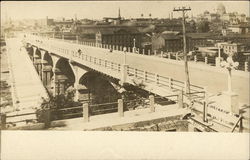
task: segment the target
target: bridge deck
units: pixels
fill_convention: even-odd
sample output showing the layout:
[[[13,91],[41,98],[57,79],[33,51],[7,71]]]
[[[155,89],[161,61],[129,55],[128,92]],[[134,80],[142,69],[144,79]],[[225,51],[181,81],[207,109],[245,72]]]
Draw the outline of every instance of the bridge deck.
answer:
[[[5,42],[7,42],[7,51],[10,65],[11,77],[12,96],[14,105],[13,110],[13,112],[6,114],[8,115],[12,115],[30,112],[34,112],[35,108],[40,106],[41,102],[41,97],[47,98],[47,94],[46,91],[43,86],[40,79],[37,74],[37,73],[28,56],[25,52],[26,52],[24,48],[21,48],[22,44],[21,45],[21,40],[16,38],[12,38],[14,39],[9,39]],[[25,119],[28,117],[22,117]]]
[[[55,54],[63,55],[72,56],[72,52],[77,52],[80,48],[84,55],[90,56],[119,64],[124,64],[124,52],[116,50],[111,51],[107,48],[102,48],[94,46],[90,46],[81,44],[71,43],[67,41],[62,41],[50,38],[45,38],[36,36],[32,36],[27,38],[28,41],[33,40],[33,44],[41,47],[42,48],[46,47],[49,48],[53,47],[55,49],[49,51],[58,52]],[[126,57],[126,63],[132,68],[157,74],[164,77],[170,77],[177,80],[181,81],[185,81],[185,76],[182,61],[173,60],[164,58],[160,58],[155,56],[149,56],[127,52]],[[216,93],[227,90],[227,72],[223,69],[220,68],[201,65],[197,63],[190,63],[189,65],[190,79],[191,83],[200,86],[207,86],[208,91],[212,93]],[[241,102],[245,103],[249,103],[249,75],[247,72],[239,71],[234,71],[232,79],[232,89],[240,95],[239,98]]]

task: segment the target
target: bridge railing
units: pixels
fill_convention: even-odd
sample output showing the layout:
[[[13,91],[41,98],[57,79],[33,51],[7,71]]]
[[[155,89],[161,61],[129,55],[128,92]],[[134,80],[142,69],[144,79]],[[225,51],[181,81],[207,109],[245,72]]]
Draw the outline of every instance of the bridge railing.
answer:
[[[94,42],[81,41],[76,39],[77,40],[71,40],[59,38],[53,38],[53,37],[49,39],[53,39],[59,41],[73,43],[81,45],[85,45],[87,46],[100,48],[113,50],[118,51],[123,51],[123,47],[125,47],[127,48],[127,52],[132,53],[137,53],[149,56],[155,56],[161,58],[167,58],[170,60],[178,61],[182,59],[183,59],[183,55],[179,54],[181,53],[170,52],[166,52],[154,50],[154,51],[142,49],[140,51],[138,47],[137,50],[133,50],[133,48],[131,47],[114,45],[106,44],[101,44]],[[202,62],[207,65],[214,66],[216,66],[216,58],[218,58],[219,57],[200,56],[194,55],[193,58],[190,59],[190,61],[197,62]],[[240,70],[248,72],[250,67],[249,66],[249,62],[247,61],[239,61],[240,65],[238,68],[238,70]],[[43,38],[47,38],[48,40],[48,37],[40,37]],[[36,36],[32,35],[30,35],[34,37]]]

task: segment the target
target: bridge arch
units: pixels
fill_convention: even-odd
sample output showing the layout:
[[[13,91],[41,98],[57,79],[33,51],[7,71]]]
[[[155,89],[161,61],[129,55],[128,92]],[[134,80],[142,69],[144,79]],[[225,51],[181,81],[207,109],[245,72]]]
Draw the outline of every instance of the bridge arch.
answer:
[[[79,78],[79,83],[80,87],[78,88],[79,90],[79,99],[85,101],[90,101],[91,104],[96,104],[112,102],[116,102],[120,95],[109,80],[103,75],[97,72],[93,71],[89,71],[83,75]]]
[[[60,59],[56,62],[54,72],[55,78],[54,76],[55,86],[55,95],[64,94],[65,92],[70,86],[73,87],[75,82],[75,76],[73,70],[70,65],[68,60],[64,58],[58,58]]]

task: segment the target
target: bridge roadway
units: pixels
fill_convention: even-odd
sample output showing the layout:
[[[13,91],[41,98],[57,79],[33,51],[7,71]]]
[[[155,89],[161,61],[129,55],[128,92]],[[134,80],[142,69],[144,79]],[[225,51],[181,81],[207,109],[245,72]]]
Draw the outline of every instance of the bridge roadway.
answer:
[[[12,92],[13,106],[14,104],[13,111],[7,114],[9,116],[18,114],[22,114],[32,112],[34,112],[35,108],[40,106],[42,102],[41,97],[47,98],[47,93],[42,84],[40,79],[37,74],[36,70],[34,68],[32,63],[29,58],[27,54],[23,53],[26,52],[24,48],[21,48],[23,44],[20,44],[21,40],[16,38],[12,38],[6,40],[7,47],[8,61],[10,67],[10,71],[11,77],[10,77]],[[25,116],[8,119],[8,120],[13,121],[22,120],[32,118],[34,118],[35,114],[31,116]]]
[[[184,69],[184,62],[170,59],[166,59],[158,57],[138,54],[127,52],[126,54],[122,51],[114,50],[110,53],[110,49],[82,44],[71,43],[69,42],[50,38],[40,37],[31,35],[26,37],[27,42],[56,54],[70,59],[94,69],[104,72],[109,75],[121,79],[119,72],[123,72],[121,68],[125,62],[128,66],[127,73],[128,73],[126,81],[130,83],[134,83],[134,80],[138,80],[138,76],[145,85],[147,82],[156,82],[154,83],[149,83],[146,85],[146,89],[152,92],[156,92],[160,95],[165,93],[169,94],[169,89],[164,91],[164,87],[179,89],[184,88],[184,83],[185,78]],[[189,63],[189,71],[191,84],[196,84],[191,87],[194,91],[203,89],[198,86],[207,86],[208,92],[215,93],[227,90],[227,72],[225,69],[193,63]],[[232,74],[232,87],[233,91],[239,94],[239,100],[243,103],[249,103],[249,73],[241,71],[234,71]],[[113,68],[110,66],[117,67],[117,72],[111,72],[102,68],[104,67],[106,62],[107,67]],[[88,62],[93,62],[96,64],[100,64],[98,67]],[[83,53],[81,54],[76,53],[80,49]],[[159,94],[160,90],[162,94]]]

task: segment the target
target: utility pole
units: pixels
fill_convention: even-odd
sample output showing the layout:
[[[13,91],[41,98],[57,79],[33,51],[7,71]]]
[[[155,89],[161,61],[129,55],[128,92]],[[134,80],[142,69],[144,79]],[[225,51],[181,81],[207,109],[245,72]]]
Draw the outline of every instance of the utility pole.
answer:
[[[186,46],[186,27],[185,14],[186,12],[191,10],[190,6],[189,8],[184,7],[180,8],[180,7],[178,8],[174,8],[173,12],[174,11],[179,12],[181,11],[182,12],[182,16],[183,32],[183,45],[184,49],[183,47],[184,57],[185,68],[186,88],[186,93],[190,93],[190,82],[189,78],[188,63],[187,55]]]

